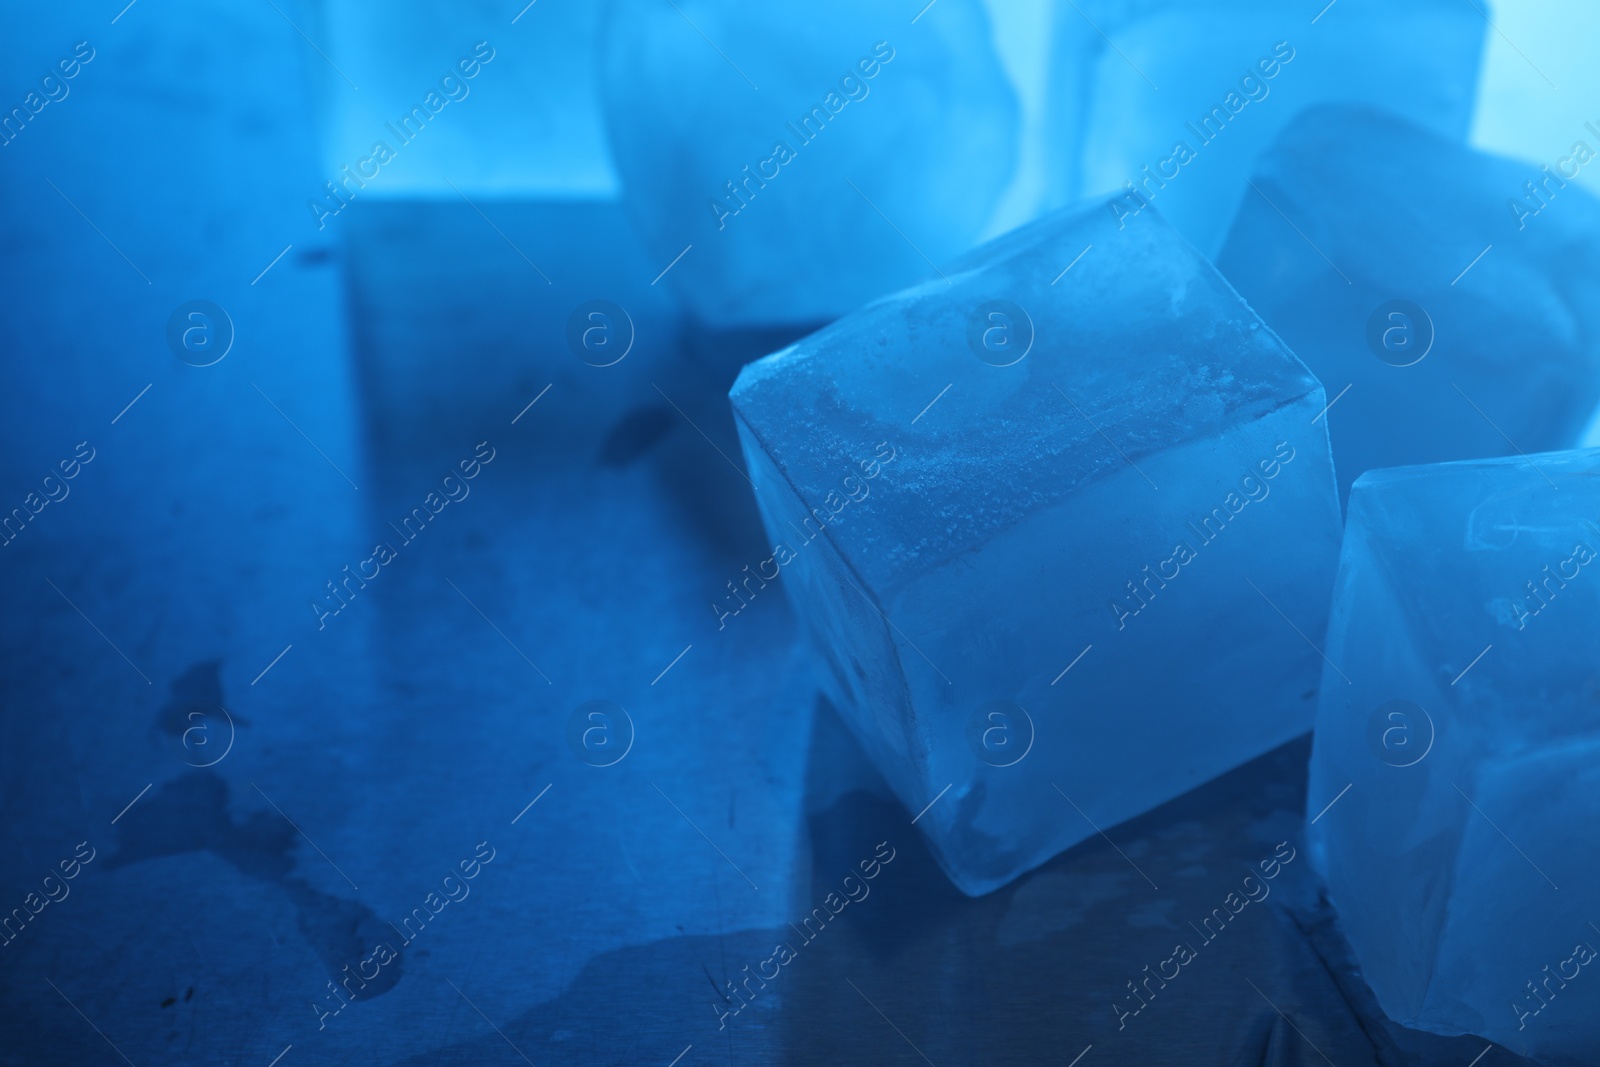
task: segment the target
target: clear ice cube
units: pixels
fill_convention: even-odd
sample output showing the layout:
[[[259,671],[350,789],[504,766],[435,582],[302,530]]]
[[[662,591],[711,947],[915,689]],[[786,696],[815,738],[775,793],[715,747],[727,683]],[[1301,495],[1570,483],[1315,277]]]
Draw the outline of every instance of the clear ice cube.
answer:
[[[1314,850],[1346,935],[1383,1010],[1403,1025],[1442,1034],[1472,1033],[1548,1063],[1592,1063],[1600,1034],[1600,965],[1589,963],[1600,943],[1595,897],[1600,873],[1592,836],[1600,817],[1600,563],[1600,451],[1587,450],[1374,471],[1358,479],[1352,492],[1317,716],[1308,807]]]
[[[1253,158],[1304,109],[1321,103],[1345,102],[1387,107],[1455,142],[1465,141],[1471,124],[1487,24],[1481,12],[1456,0],[1342,0],[1325,8],[1272,0],[1099,0],[1060,8],[1055,17],[1049,142],[1056,187],[1066,200],[1138,187],[1203,254],[1216,256],[1236,207],[1250,192],[1246,181]]]
[[[1600,393],[1600,243],[1600,201],[1556,172],[1565,158],[1570,172],[1576,145],[1547,167],[1491,156],[1442,139],[1391,114],[1364,108],[1332,106],[1305,111],[1257,162],[1251,191],[1232,229],[1217,266],[1339,399],[1327,414],[1342,493],[1366,469],[1568,448],[1577,444]],[[1600,135],[1584,133],[1590,155],[1600,147]]]
[[[976,251],[942,277],[881,300],[743,370],[731,394],[750,474],[774,550],[756,580],[782,581],[826,664],[823,686],[918,823],[954,883],[972,895],[992,890],[1095,832],[1132,817],[1309,729],[1312,718],[1320,641],[1341,533],[1319,383],[1202,258],[1152,211],[1122,226],[1102,204],[1045,218]],[[713,610],[738,606],[728,595]]]
[[[1019,115],[1015,93],[992,45],[989,22],[981,0],[944,0],[918,17],[848,0],[815,0],[736,4],[721,0],[622,0],[614,5],[602,37],[604,105],[615,166],[644,243],[698,319],[715,327],[819,323],[927,275],[978,240],[1015,168]]]

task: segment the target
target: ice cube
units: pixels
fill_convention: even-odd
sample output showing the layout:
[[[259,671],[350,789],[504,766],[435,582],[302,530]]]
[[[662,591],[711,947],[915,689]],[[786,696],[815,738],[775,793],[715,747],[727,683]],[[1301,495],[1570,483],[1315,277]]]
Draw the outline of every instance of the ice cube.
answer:
[[[977,240],[1015,166],[1018,111],[1014,92],[992,46],[987,18],[980,0],[945,0],[914,19],[897,8],[893,17],[851,0],[789,0],[752,5],[715,0],[623,0],[615,5],[603,36],[605,112],[616,169],[647,248],[701,321],[720,326],[823,322],[926,275]]]
[[[1101,0],[1059,9],[1055,17],[1050,127],[1057,187],[1063,197],[1113,193],[1132,185],[1159,207],[1177,229],[1209,257],[1216,254],[1236,207],[1249,191],[1246,180],[1252,160],[1303,108],[1335,101],[1385,106],[1455,142],[1465,141],[1471,122],[1487,24],[1481,11],[1455,0],[1343,0],[1335,4],[1284,4],[1275,0],[1141,0]]]
[[[1306,731],[1312,719],[1320,639],[1339,541],[1339,518],[1318,383],[1203,259],[1151,210],[1120,227],[1103,203],[1040,220],[974,252],[945,276],[879,301],[743,371],[732,392],[743,448],[775,554],[752,572],[786,585],[828,669],[822,684],[926,835],[952,881],[972,895],[994,889],[1065,848]],[[736,610],[738,586],[712,610]]]
[[[1585,836],[1600,817],[1600,680],[1593,651],[1600,638],[1600,451],[1587,450],[1373,471],[1355,483],[1328,638],[1308,801],[1314,850],[1345,933],[1382,1008],[1399,1023],[1440,1034],[1475,1034],[1547,1063],[1590,1063],[1600,1040],[1600,965],[1589,965],[1600,942],[1593,905],[1600,863]]]
[[[1389,114],[1364,108],[1331,106],[1306,111],[1257,162],[1254,184],[1218,261],[1219,270],[1322,380],[1335,404],[1327,413],[1342,493],[1366,469],[1573,447],[1600,395],[1600,306],[1591,295],[1600,280],[1600,201],[1557,173],[1564,158],[1570,173],[1577,145],[1547,167],[1489,156],[1444,140]],[[1583,131],[1590,156],[1600,145],[1600,135]]]
[[[491,0],[464,0],[444,6],[425,0],[393,0],[376,19],[364,0],[328,0],[323,7],[321,45],[337,65],[324,96],[327,164],[336,173],[346,164],[367,182],[358,188],[366,199],[470,200],[536,198],[587,200],[615,197],[618,183],[609,159],[601,111],[597,57],[605,4],[514,4],[510,14]],[[396,165],[370,166],[375,138],[391,147]],[[543,246],[518,244],[536,261]],[[358,93],[342,80],[341,71],[362,86]],[[501,215],[486,209],[499,225]]]

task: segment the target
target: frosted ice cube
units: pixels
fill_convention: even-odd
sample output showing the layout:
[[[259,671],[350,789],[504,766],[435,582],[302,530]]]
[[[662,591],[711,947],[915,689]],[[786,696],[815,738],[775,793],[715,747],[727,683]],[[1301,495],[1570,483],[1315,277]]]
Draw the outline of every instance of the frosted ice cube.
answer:
[[[1363,108],[1333,106],[1306,111],[1258,161],[1250,192],[1217,266],[1339,399],[1327,414],[1342,491],[1366,469],[1573,447],[1600,394],[1600,306],[1591,295],[1600,281],[1600,201],[1551,169],[1474,152],[1386,113]],[[1586,133],[1592,155],[1600,136]]]
[[[1600,1035],[1600,968],[1589,963],[1600,940],[1593,903],[1600,875],[1591,835],[1600,814],[1600,681],[1593,650],[1600,639],[1600,451],[1589,450],[1367,472],[1355,484],[1329,631],[1308,800],[1315,857],[1367,981],[1387,1014],[1407,1026],[1443,1034],[1472,1033],[1548,1063],[1592,1063]]]
[[[1120,228],[1103,204],[1039,221],[976,251],[946,276],[884,299],[745,369],[731,392],[745,453],[775,556],[756,570],[786,586],[828,667],[823,686],[910,811],[954,882],[972,895],[993,889],[1087,836],[1148,809],[1307,730],[1311,720],[1322,629],[1340,530],[1319,384],[1210,266],[1152,211]]]
[[[510,6],[490,0],[456,0],[445,6],[426,0],[394,0],[377,19],[363,0],[326,0],[322,21],[326,28],[319,42],[339,70],[326,69],[324,104],[327,110],[324,169],[337,176],[345,165],[368,179],[358,194],[365,200],[408,198],[439,200],[535,198],[587,199],[616,196],[618,182],[610,163],[601,111],[597,64],[604,4],[537,4],[524,0]],[[391,147],[395,160],[376,168],[361,164],[373,155],[375,139]]]
[[[1275,0],[1140,0],[1103,0],[1060,8],[1055,17],[1050,128],[1060,202],[1136,186],[1205,254],[1213,257],[1243,196],[1252,159],[1303,109],[1323,102],[1346,101],[1388,107],[1456,142],[1465,141],[1472,115],[1487,23],[1479,10],[1454,0],[1343,0],[1333,5],[1284,4]]]
[[[1015,166],[1018,111],[1014,93],[991,44],[988,19],[979,0],[945,0],[916,18],[844,0],[734,4],[721,0],[621,0],[603,32],[604,103],[615,167],[647,247],[699,319],[721,326],[823,322],[877,296],[923,277],[977,240]]]

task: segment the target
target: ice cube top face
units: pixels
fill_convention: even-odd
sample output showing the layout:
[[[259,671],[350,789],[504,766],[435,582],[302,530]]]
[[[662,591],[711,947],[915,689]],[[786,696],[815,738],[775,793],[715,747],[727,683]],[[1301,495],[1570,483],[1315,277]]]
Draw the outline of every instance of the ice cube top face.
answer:
[[[612,154],[628,204],[653,255],[698,319],[722,327],[820,323],[932,273],[928,260],[941,264],[972,247],[1015,169],[1019,107],[992,41],[982,0],[944,0],[915,23],[897,8],[848,0],[766,0],[752,5],[715,0],[618,0],[603,31],[603,95]]]
[[[1600,458],[1600,450],[1587,450],[1369,472],[1354,485],[1327,643],[1308,802],[1313,843],[1343,928],[1384,1011],[1408,1026],[1449,1034],[1473,1033],[1549,1062],[1591,1062],[1600,1038],[1600,967],[1588,964],[1599,945],[1600,856],[1592,844],[1600,819]]]
[[[1324,383],[1330,397],[1344,393],[1327,416],[1342,493],[1364,470],[1573,447],[1600,395],[1600,249],[1600,202],[1560,175],[1600,150],[1600,126],[1542,167],[1480,154],[1376,110],[1327,106],[1302,112],[1257,163],[1253,182],[1217,266]]]
[[[1324,625],[1340,529],[1318,383],[1205,262],[1153,212],[1126,221],[1102,206],[1048,217],[977,251],[941,278],[874,303],[743,371],[731,394],[751,476],[774,551],[759,572],[785,585],[826,663],[825,689],[911,812],[930,806],[917,821],[955,884],[974,895],[999,886],[1101,828],[1140,813],[1310,728],[1317,674],[1315,642]]]

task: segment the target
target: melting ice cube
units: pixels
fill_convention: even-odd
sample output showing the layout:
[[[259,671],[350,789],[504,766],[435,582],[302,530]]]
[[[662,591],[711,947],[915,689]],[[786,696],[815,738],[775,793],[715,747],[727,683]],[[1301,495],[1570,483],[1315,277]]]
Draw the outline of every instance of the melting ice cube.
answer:
[[[787,587],[828,668],[823,685],[927,836],[950,877],[968,894],[987,892],[1101,829],[1145,811],[1309,729],[1340,528],[1319,383],[1214,270],[1152,210],[1121,226],[1105,204],[1040,220],[976,251],[942,277],[879,301],[744,370],[731,393],[745,453],[774,553],[760,574]]]

